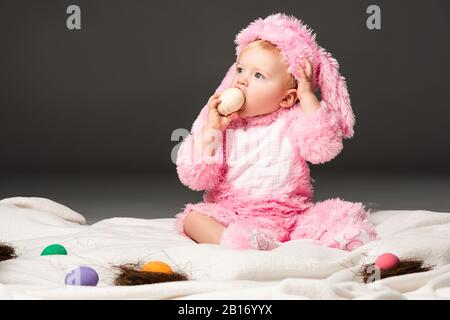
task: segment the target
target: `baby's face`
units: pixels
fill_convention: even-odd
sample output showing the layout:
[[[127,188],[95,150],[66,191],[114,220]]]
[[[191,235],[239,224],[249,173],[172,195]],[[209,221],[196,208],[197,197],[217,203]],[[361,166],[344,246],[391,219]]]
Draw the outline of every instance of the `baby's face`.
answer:
[[[244,106],[238,113],[241,118],[251,117],[270,113],[275,111],[282,107],[290,107],[295,103],[296,97],[296,88],[289,88],[290,75],[287,70],[287,65],[279,52],[269,50],[255,46],[244,49],[238,57],[236,67],[236,73],[233,79],[232,86],[241,89],[245,96],[245,102]]]

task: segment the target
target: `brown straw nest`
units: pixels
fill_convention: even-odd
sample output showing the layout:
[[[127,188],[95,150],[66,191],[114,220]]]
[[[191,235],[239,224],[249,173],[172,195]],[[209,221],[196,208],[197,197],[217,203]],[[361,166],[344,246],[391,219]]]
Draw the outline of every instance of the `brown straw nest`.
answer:
[[[395,267],[387,270],[378,269],[374,263],[363,265],[359,272],[358,271],[358,276],[361,276],[364,282],[364,283],[373,282],[373,281],[390,277],[421,272],[431,271],[435,267],[433,266],[425,265],[425,262],[423,260],[414,258],[409,258],[407,259],[401,259],[399,264]],[[377,268],[379,272],[379,279],[374,275]]]
[[[150,284],[166,282],[177,281],[184,281],[189,280],[185,274],[178,272],[165,273],[161,272],[155,272],[141,271],[138,264],[126,264],[119,266],[115,266],[116,269],[118,269],[118,273],[114,281],[114,285],[121,286],[128,286]]]
[[[4,243],[0,243],[0,261],[3,261],[15,258],[17,257],[16,253],[14,248]]]

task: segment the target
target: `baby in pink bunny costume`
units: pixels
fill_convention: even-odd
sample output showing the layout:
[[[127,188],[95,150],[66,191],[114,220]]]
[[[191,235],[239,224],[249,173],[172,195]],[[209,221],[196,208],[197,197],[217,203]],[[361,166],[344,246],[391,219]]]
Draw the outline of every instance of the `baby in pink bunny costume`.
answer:
[[[219,87],[203,108],[192,126],[191,132],[182,143],[177,155],[177,172],[182,183],[194,190],[205,190],[203,202],[186,205],[183,211],[176,215],[176,227],[178,232],[191,238],[199,243],[218,243],[229,248],[270,250],[289,240],[310,239],[321,245],[350,251],[378,237],[367,219],[368,214],[362,203],[353,203],[336,198],[314,203],[310,172],[307,162],[318,164],[332,160],[341,152],[344,138],[352,138],[355,121],[345,81],[340,74],[337,61],[317,43],[310,29],[295,17],[279,13],[271,15],[264,19],[257,19],[239,33],[235,39],[237,60],[228,70]],[[220,93],[231,87],[239,88],[244,94],[246,100],[242,109],[227,116],[219,115],[217,108],[220,103]],[[321,93],[321,102],[313,93],[319,89]]]

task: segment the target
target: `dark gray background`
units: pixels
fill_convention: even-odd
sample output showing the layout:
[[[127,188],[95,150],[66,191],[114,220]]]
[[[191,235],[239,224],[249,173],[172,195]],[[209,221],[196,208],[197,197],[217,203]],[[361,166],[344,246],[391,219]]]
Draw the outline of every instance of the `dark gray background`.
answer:
[[[175,143],[169,138],[175,128],[190,128],[200,109],[214,90],[235,58],[234,36],[254,19],[278,12],[288,13],[304,20],[317,34],[316,40],[339,61],[342,74],[346,77],[356,118],[355,137],[346,141],[343,152],[334,160],[321,166],[311,166],[316,181],[317,199],[337,196],[381,208],[418,208],[450,211],[450,104],[448,96],[450,89],[450,6],[448,1],[365,1],[361,0],[321,1],[106,1],[6,1],[0,0],[0,132],[0,196],[28,195],[49,197],[97,217],[121,215],[170,217],[186,202],[200,199],[201,194],[188,191],[179,183],[170,155]],[[66,7],[71,4],[80,5],[82,13],[82,30],[71,31],[66,28]],[[381,6],[382,30],[366,29],[366,9],[371,3]]]

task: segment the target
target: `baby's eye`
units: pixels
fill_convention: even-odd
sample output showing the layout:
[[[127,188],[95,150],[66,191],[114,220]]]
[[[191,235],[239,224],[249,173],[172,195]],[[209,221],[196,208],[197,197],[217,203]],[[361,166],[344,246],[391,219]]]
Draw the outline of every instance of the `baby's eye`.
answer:
[[[260,73],[258,71],[256,74],[255,72],[255,76],[257,79],[261,79],[265,77]]]
[[[237,67],[236,71],[238,72],[236,73],[241,73],[242,72],[242,68],[241,67]]]

